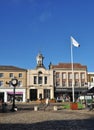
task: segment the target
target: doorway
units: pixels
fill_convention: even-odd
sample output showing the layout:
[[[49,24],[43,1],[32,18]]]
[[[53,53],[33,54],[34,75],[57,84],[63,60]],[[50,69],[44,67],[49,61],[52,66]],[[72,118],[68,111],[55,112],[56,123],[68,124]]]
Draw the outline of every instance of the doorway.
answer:
[[[0,92],[0,101],[4,102],[4,92]]]
[[[31,101],[36,100],[37,100],[37,89],[30,89],[30,99]]]

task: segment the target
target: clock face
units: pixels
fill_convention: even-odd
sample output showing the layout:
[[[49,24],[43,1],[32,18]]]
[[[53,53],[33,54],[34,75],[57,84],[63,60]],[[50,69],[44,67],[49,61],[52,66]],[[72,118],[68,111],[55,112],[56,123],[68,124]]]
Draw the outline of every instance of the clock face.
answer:
[[[12,79],[11,83],[13,84],[11,85],[15,85],[14,86],[18,84],[18,80],[16,79]]]
[[[17,84],[15,83],[18,81],[14,80],[12,82],[13,84]]]

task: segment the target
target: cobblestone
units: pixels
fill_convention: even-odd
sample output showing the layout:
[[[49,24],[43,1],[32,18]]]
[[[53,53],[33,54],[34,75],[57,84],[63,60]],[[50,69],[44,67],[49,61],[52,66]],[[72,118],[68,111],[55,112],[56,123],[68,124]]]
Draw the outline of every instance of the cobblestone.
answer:
[[[93,111],[81,110],[67,110],[63,109],[65,110],[51,111],[41,111],[25,110],[14,112],[4,113],[0,113],[0,130],[94,130],[94,113]]]

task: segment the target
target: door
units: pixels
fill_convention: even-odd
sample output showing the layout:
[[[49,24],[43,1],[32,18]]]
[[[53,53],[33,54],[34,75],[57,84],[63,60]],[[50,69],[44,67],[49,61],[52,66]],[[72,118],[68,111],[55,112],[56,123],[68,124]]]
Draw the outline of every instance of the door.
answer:
[[[0,92],[0,101],[4,102],[4,92]]]
[[[30,89],[30,100],[32,101],[33,100],[37,100],[37,89]]]

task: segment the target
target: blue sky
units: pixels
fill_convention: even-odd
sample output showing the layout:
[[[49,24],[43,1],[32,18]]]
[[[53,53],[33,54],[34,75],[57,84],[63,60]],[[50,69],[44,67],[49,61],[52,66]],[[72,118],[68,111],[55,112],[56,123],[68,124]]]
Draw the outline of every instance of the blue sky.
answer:
[[[80,63],[84,65],[87,65],[88,69],[89,72],[94,71],[94,63],[93,59],[94,53],[94,1],[92,0],[0,0],[0,65],[12,65],[28,69],[34,69],[36,66],[36,57],[39,51],[40,52],[45,56],[44,63],[47,68],[48,68],[49,63],[52,62],[52,64],[57,64],[60,62],[66,63],[70,63],[71,61],[71,45],[70,36],[72,36],[81,44],[80,48],[73,47],[73,54],[74,62],[76,63]]]

